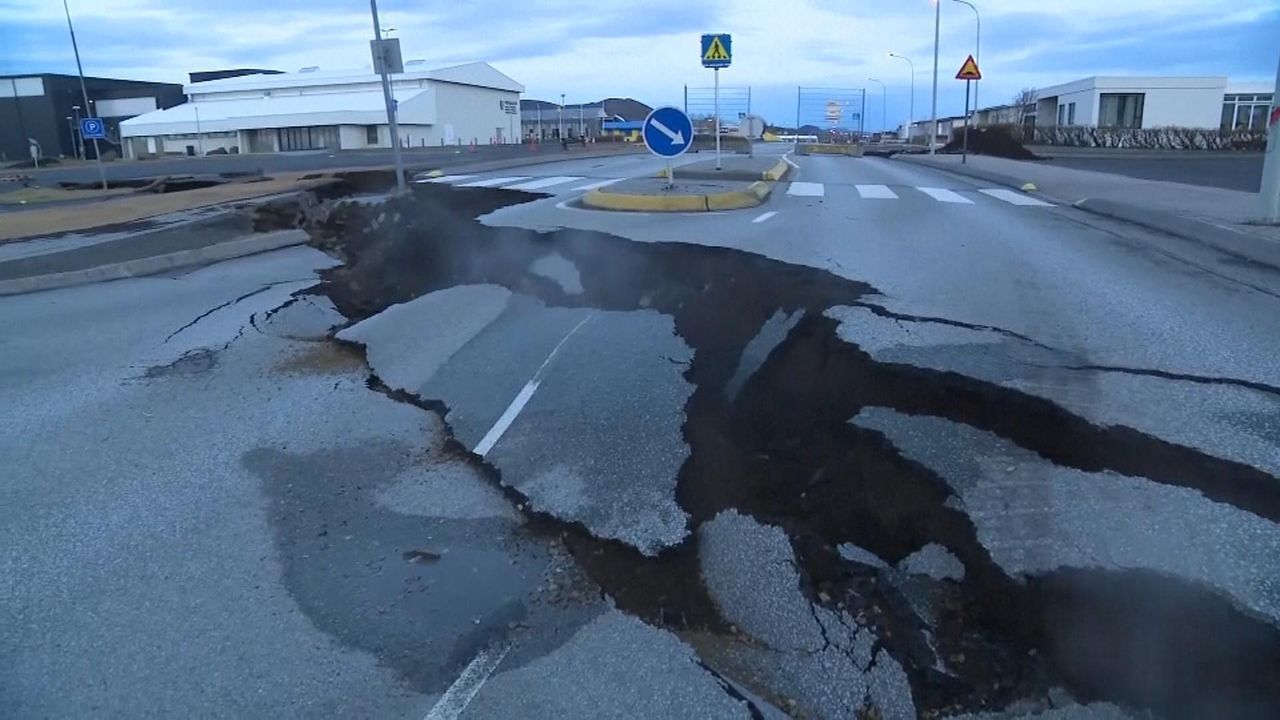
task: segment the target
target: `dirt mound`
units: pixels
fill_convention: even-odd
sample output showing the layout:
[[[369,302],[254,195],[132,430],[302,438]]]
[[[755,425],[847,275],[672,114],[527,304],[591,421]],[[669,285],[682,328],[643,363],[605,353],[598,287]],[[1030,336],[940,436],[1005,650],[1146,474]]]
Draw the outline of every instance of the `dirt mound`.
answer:
[[[968,153],[980,154],[1019,160],[1031,160],[1042,159],[1024,147],[1022,143],[1013,137],[1007,128],[996,127],[992,128],[968,128]],[[948,153],[959,153],[963,150],[964,130],[958,130],[953,133],[953,138],[941,151]]]

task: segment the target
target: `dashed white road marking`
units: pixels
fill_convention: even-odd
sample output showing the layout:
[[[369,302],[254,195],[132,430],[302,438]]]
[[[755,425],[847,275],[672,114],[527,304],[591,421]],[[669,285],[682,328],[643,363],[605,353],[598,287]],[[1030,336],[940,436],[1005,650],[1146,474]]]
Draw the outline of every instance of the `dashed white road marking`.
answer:
[[[787,194],[792,196],[813,197],[823,197],[825,194],[825,189],[823,183],[803,182],[792,182],[788,190]]]
[[[751,221],[757,224],[762,223],[768,220],[779,213],[776,211],[770,211],[763,213]]]
[[[444,176],[433,178],[429,178],[419,179],[414,182],[418,183],[449,184],[453,184],[469,178],[476,177],[475,175],[453,175],[449,176]]]
[[[973,201],[966,198],[951,190],[942,188],[924,187],[917,187],[918,190],[941,202],[961,204],[974,204]]]
[[[504,658],[511,648],[511,643],[507,642],[501,645],[484,649],[477,654],[426,715],[425,720],[456,720],[462,713]]]
[[[490,178],[461,184],[457,187],[490,187],[528,180],[530,176],[515,176],[511,177],[506,177]]]
[[[861,198],[868,199],[898,199],[898,195],[886,185],[880,185],[868,184],[870,185],[857,184],[856,188]]]
[[[1025,206],[1053,207],[1053,205],[1030,196],[1007,189],[981,189],[980,192],[997,199],[1014,205]]]
[[[559,342],[543,362],[534,375],[521,390],[495,423],[475,447],[473,452],[482,457],[486,456],[501,438],[538,389],[546,369],[568,340],[581,328],[595,316],[594,311],[571,329]]]
[[[521,190],[536,190],[585,179],[580,176],[556,176],[552,177],[548,177],[508,186],[504,189]]]
[[[620,182],[626,178],[616,178],[590,183],[573,188],[573,191],[588,191]]]

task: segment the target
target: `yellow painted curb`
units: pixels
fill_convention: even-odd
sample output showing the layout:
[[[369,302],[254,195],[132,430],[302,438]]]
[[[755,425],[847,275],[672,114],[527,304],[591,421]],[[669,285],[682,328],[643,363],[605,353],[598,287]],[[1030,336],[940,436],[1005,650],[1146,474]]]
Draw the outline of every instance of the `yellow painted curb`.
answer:
[[[763,173],[763,180],[770,181],[778,181],[782,179],[788,171],[790,166],[785,160],[780,159],[778,163],[771,169]]]
[[[774,182],[756,181],[743,191],[733,191],[703,195],[645,195],[607,192],[592,190],[582,197],[582,204],[596,209],[619,211],[666,212],[700,212],[751,208],[760,205],[773,190]]]

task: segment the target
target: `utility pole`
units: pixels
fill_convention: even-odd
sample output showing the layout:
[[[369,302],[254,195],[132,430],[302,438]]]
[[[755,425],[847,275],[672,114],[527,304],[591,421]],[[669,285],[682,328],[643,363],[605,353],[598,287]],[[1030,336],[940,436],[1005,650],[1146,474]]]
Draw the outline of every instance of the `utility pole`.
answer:
[[[907,142],[910,143],[912,138],[912,126],[914,122],[914,99],[915,95],[914,82],[915,73],[913,61],[906,57],[890,52],[889,56],[906,61],[910,67],[910,87],[909,110],[909,117],[907,125]]]
[[[84,79],[82,66],[68,5],[67,0],[63,0],[64,8],[74,52],[82,95],[86,112],[91,112]],[[92,142],[101,184],[103,191],[108,188],[97,138],[93,137]],[[83,145],[83,135],[81,141]]]
[[[380,76],[387,116],[397,184],[397,193],[402,194],[407,192],[403,160],[401,153],[400,141],[398,133],[397,110],[385,62],[379,62]],[[383,39],[381,26],[379,22],[376,0],[370,0],[372,19],[375,35],[375,44],[381,43]]]
[[[940,14],[941,0],[934,0],[935,8],[935,35],[932,94],[932,110],[931,133],[929,141],[929,151],[930,155],[936,154],[938,127],[937,97],[938,91],[939,50],[940,36]]]
[[[880,85],[882,89],[882,143],[883,141],[883,134],[887,129],[887,86],[881,81],[874,78],[868,78],[868,81],[876,83]]]
[[[1259,195],[1262,221],[1270,223],[1280,223],[1280,66],[1278,66],[1275,90],[1268,119],[1268,138],[1261,186]]]

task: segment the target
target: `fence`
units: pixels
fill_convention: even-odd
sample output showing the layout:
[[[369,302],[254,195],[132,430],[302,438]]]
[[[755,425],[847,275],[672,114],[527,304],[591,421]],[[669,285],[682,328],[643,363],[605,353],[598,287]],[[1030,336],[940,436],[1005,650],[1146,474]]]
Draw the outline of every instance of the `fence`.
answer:
[[[694,87],[684,86],[684,110],[693,122],[695,134],[704,135],[715,135],[715,111],[716,105],[714,88]],[[725,87],[719,89],[719,115],[722,134],[737,134],[738,123],[751,114],[751,87]]]
[[[797,135],[817,135],[820,142],[854,142],[863,137],[866,96],[865,89],[815,88],[798,87],[797,92],[796,115]]]

